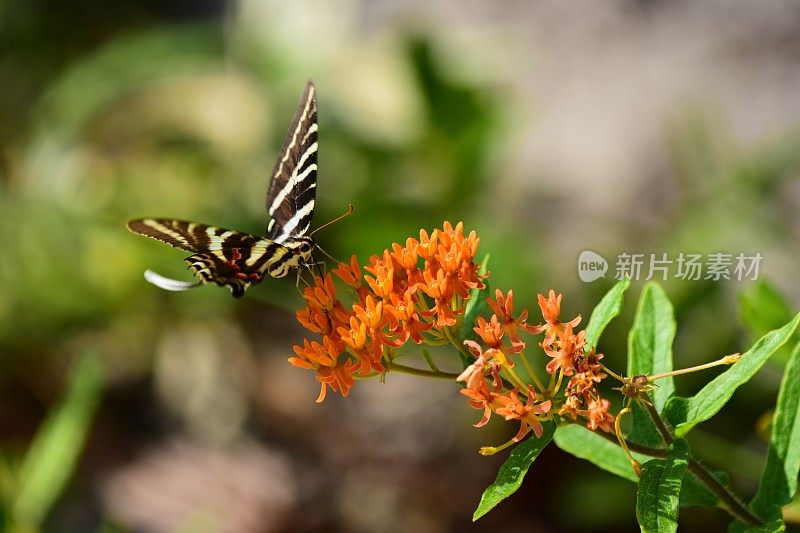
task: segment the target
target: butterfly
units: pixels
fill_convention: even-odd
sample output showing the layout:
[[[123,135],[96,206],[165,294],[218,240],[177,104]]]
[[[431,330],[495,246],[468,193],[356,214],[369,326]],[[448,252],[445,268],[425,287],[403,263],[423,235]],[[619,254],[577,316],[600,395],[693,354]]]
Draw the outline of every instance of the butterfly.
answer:
[[[200,280],[194,283],[169,279],[149,270],[144,273],[147,281],[165,290],[180,291],[190,289],[210,282],[229,287],[235,299],[241,297],[249,287],[262,281],[265,275],[277,278],[286,276],[292,269],[311,264],[315,244],[308,232],[314,214],[317,171],[317,110],[316,89],[310,80],[306,85],[273,171],[266,197],[266,208],[271,219],[264,237],[188,221],[160,218],[142,218],[127,222],[128,229],[134,233],[155,239],[192,253],[185,260],[189,268]]]

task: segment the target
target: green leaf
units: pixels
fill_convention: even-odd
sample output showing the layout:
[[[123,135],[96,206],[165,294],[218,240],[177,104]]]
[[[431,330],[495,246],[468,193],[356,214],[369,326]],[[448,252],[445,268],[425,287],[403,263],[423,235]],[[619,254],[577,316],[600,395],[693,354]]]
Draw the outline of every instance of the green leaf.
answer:
[[[663,289],[656,283],[651,282],[646,285],[640,297],[635,318],[628,339],[629,358],[627,371],[629,376],[659,374],[669,372],[673,369],[672,354],[672,345],[676,330],[673,308]],[[674,384],[672,376],[657,381],[657,386],[652,394],[653,403],[660,413],[666,402],[674,393]]]
[[[532,436],[522,441],[514,447],[505,463],[501,467],[495,480],[484,492],[478,506],[473,515],[473,521],[477,520],[488,512],[503,500],[511,495],[520,487],[524,477],[530,466],[539,454],[552,440],[556,425],[553,421],[543,423],[544,434],[539,438]]]
[[[669,400],[664,410],[664,414],[674,428],[677,436],[683,436],[697,424],[710,418],[720,410],[731,397],[735,389],[753,377],[771,355],[791,337],[800,322],[800,313],[794,319],[783,327],[767,334],[757,341],[750,350],[743,354],[740,360],[710,382],[691,398],[674,397]]]
[[[557,446],[566,452],[582,459],[588,460],[597,466],[614,474],[634,482],[638,482],[638,478],[634,472],[628,458],[620,446],[616,443],[608,440],[599,434],[577,424],[566,424],[558,427],[555,433],[554,440]],[[641,454],[633,453],[634,457],[641,463],[652,458]]]
[[[669,446],[667,459],[654,459],[647,462],[643,465],[642,473],[637,491],[637,500],[636,515],[642,532],[673,532],[677,530],[677,520],[679,508],[679,499],[683,477],[688,466],[690,451],[688,444],[684,439],[678,439]]]
[[[102,372],[98,361],[92,355],[84,355],[77,363],[70,378],[69,388],[62,398],[59,405],[51,411],[36,434],[20,468],[19,477],[19,490],[13,505],[13,514],[18,523],[31,527],[39,525],[63,489],[73,472],[89,430],[92,417],[99,402],[102,386]]]
[[[559,448],[579,458],[587,460],[604,470],[638,484],[639,479],[633,471],[628,458],[620,447],[597,433],[575,424],[558,426],[553,440]],[[719,498],[689,472],[684,475],[683,487],[680,497],[680,506],[685,507],[693,506],[714,507],[719,503]],[[720,471],[716,471],[711,474],[724,485],[729,485],[727,473]],[[634,452],[633,456],[641,463],[651,460],[652,457]]]
[[[672,343],[675,335],[676,327],[672,305],[662,288],[657,283],[651,282],[646,284],[640,297],[633,325],[628,336],[628,376],[653,375],[672,371]],[[634,442],[651,447],[664,446],[663,440],[652,421],[642,407],[635,402],[632,413],[632,428],[627,438]],[[667,401],[674,393],[673,377],[659,379],[651,395],[655,408],[660,412]]]
[[[780,518],[778,518],[761,526],[757,526],[749,525],[736,521],[731,524],[728,529],[729,533],[782,533],[787,530],[784,521]]]
[[[781,507],[791,501],[797,489],[798,474],[800,470],[800,342],[795,347],[787,364],[778,396],[776,408],[773,417],[770,444],[766,463],[759,488],[751,503],[751,508],[761,519],[768,520],[781,517]]]
[[[624,293],[630,285],[630,279],[626,279],[618,282],[610,289],[593,310],[586,329],[586,345],[595,348],[602,332],[611,320],[620,314],[622,308]]]

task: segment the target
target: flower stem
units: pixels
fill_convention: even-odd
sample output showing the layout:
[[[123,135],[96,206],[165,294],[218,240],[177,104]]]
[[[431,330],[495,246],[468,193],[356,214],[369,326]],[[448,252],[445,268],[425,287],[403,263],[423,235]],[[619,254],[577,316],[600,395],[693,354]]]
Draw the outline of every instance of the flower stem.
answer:
[[[604,365],[601,364],[603,370],[613,377],[619,381],[624,383],[625,382],[625,378],[624,378],[613,371]]]
[[[392,362],[390,362],[387,369],[391,371],[436,379],[455,380],[459,374],[451,373],[440,371],[428,370],[411,367]]]
[[[522,362],[524,367],[529,375],[534,384],[538,389],[539,393],[544,393],[546,389],[543,386],[537,377],[523,351],[518,354]]]
[[[689,469],[693,474],[700,481],[711,491],[718,496],[730,514],[740,521],[752,525],[761,525],[762,523],[730,489],[722,484],[702,465],[695,458],[690,458]],[[674,443],[675,438],[645,392],[641,392],[638,402],[646,411],[667,445]]]
[[[654,381],[662,378],[684,374],[702,370],[721,365],[731,365],[741,359],[741,354],[737,353],[735,354],[728,355],[718,360],[704,364],[692,367],[676,370],[669,372],[647,377],[648,381]]]

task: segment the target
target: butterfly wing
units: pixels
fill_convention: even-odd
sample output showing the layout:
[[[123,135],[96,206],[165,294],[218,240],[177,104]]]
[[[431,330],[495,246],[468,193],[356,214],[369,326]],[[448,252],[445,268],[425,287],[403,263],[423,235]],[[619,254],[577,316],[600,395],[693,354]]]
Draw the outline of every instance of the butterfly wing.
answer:
[[[146,218],[128,221],[127,226],[130,231],[165,243],[171,246],[191,252],[198,252],[209,239],[207,231],[209,226],[201,224],[179,220]]]
[[[194,253],[186,259],[188,266],[199,279],[201,283],[213,283],[230,288],[234,297],[241,297],[248,287],[261,281],[265,270],[272,274],[268,267],[284,257],[291,257],[291,250],[273,241],[248,234],[198,223],[168,219],[139,219],[128,222],[128,228],[133,232]],[[185,290],[197,285],[168,279],[149,271],[145,278],[160,287],[169,290]]]
[[[314,211],[317,167],[317,111],[316,92],[313,83],[308,81],[272,173],[271,182],[267,193],[266,207],[271,218],[267,230],[268,238],[279,243],[284,242],[289,236],[303,236],[310,227]]]

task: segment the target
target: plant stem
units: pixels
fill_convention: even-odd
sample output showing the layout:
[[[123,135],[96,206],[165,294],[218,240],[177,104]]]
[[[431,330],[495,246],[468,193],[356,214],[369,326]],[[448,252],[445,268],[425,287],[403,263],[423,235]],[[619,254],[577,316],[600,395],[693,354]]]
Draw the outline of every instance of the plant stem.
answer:
[[[754,525],[763,525],[763,522],[748,509],[745,504],[740,501],[737,495],[721,483],[700,463],[695,458],[690,458],[689,469],[693,475],[715,494],[717,495],[726,507],[730,514],[740,521],[747,524]]]
[[[411,367],[392,362],[388,363],[388,370],[413,375],[438,379],[451,380],[455,380],[459,374],[450,373],[441,371],[428,370]]]
[[[675,376],[702,370],[722,365],[730,365],[735,363],[741,358],[741,354],[738,353],[734,354],[728,355],[718,360],[692,367],[676,370],[661,374],[651,376],[647,376],[648,381],[654,381],[666,377]]]
[[[752,525],[762,525],[761,520],[752,513],[730,489],[721,483],[701,464],[695,458],[690,458],[689,469],[696,478],[700,481],[711,491],[718,496],[730,514],[740,521]],[[675,440],[666,424],[649,399],[646,392],[641,392],[638,404],[644,407],[666,444],[672,444]]]

